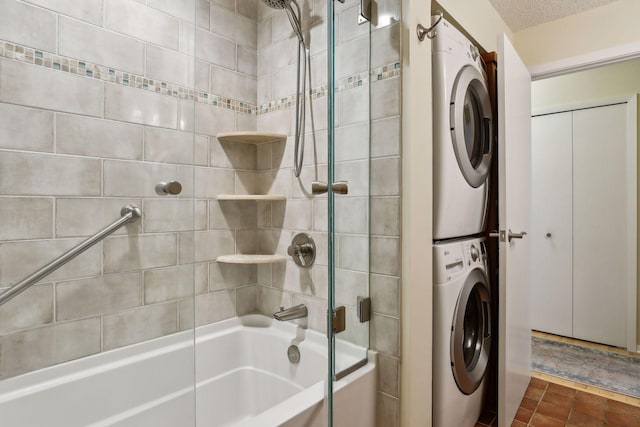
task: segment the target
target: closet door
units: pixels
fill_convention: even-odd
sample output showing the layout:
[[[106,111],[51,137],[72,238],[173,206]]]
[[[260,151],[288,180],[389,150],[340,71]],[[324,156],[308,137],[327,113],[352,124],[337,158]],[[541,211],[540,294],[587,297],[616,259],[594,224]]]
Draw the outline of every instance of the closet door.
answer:
[[[573,118],[574,246],[573,334],[576,338],[623,347],[626,343],[627,239],[636,237],[627,235],[626,142],[626,104],[614,105],[575,111]]]
[[[532,261],[531,285],[532,299],[532,329],[567,336],[572,336],[572,271],[573,265],[572,242],[572,112],[559,113],[532,117],[532,146],[531,150],[532,172],[532,221],[531,229]]]

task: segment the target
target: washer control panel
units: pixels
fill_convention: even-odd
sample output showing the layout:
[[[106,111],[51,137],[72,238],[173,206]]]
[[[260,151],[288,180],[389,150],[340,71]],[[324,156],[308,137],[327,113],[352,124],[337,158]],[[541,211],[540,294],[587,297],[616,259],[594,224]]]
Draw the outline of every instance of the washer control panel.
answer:
[[[464,274],[470,269],[480,266],[486,266],[486,252],[484,238],[477,238],[468,240],[446,243],[434,244],[434,249],[433,253],[434,261],[433,269],[434,275],[434,284],[445,283],[451,281]]]

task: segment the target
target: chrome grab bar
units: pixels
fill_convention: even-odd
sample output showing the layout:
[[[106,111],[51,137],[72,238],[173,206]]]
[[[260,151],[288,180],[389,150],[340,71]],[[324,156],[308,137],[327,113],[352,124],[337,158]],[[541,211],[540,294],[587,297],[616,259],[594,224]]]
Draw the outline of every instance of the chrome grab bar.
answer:
[[[137,221],[142,215],[141,210],[137,207],[130,205],[125,205],[121,210],[121,218],[111,224],[98,232],[94,235],[63,254],[0,294],[0,307],[4,304],[21,293],[29,288],[43,278],[55,271],[74,258],[87,250],[128,223]]]

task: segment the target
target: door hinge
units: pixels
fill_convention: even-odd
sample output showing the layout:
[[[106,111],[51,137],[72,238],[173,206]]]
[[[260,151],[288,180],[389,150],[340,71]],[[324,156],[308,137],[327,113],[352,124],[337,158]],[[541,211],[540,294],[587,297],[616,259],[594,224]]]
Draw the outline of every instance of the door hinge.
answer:
[[[357,313],[359,321],[363,323],[370,321],[371,317],[371,297],[357,297]]]

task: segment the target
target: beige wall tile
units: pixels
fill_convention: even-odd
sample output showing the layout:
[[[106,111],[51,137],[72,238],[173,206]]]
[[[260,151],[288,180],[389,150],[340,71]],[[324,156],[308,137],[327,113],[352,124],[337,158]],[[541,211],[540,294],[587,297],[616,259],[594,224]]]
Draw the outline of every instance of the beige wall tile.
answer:
[[[242,46],[238,46],[237,53],[237,71],[243,74],[253,77],[257,77],[257,51],[252,48]],[[256,93],[254,96],[258,94]],[[256,90],[257,93],[257,87]]]
[[[371,249],[371,272],[398,276],[400,271],[400,259],[399,255],[400,251],[400,238],[375,237],[371,237],[370,247]]]
[[[128,0],[105,0],[105,28],[135,37],[139,39],[175,50],[178,50],[178,37],[179,29],[177,20],[134,1]]]
[[[56,222],[55,227],[56,237],[69,237],[90,236],[112,223],[121,217],[121,209],[128,204],[142,208],[143,207],[140,199],[87,198],[73,198],[71,199],[59,198],[56,201]],[[141,232],[141,221],[137,221],[126,225],[113,234],[136,234]]]
[[[150,199],[144,201],[144,233],[150,233],[180,231],[187,231],[197,229],[207,229],[207,201],[201,200],[159,199]]]
[[[176,98],[171,97],[144,90],[107,83],[105,86],[105,118],[122,121],[175,129],[177,128],[178,120],[178,103]]]
[[[209,264],[209,291],[214,291],[256,284],[258,280],[257,275],[257,265],[243,264],[229,264],[213,262]]]
[[[246,286],[248,287],[243,287],[236,290],[236,314],[240,316],[257,312],[257,302],[258,286]]]
[[[334,212],[335,218],[335,231],[338,233],[361,234],[368,234],[369,230],[369,199],[365,197],[337,196],[335,202]]]
[[[400,155],[400,116],[389,117],[389,118],[371,121],[371,156],[375,157],[396,156]]]
[[[196,0],[182,0],[178,2],[174,0],[148,0],[147,5],[152,8],[157,9],[182,20],[192,23],[194,22],[194,15],[196,4]]]
[[[59,363],[76,359],[100,352],[100,318],[91,318],[82,320],[57,324],[0,336],[0,378],[6,378]]]
[[[370,293],[372,301],[372,311],[378,313],[396,317],[400,316],[400,311],[399,307],[400,303],[400,282],[398,277],[380,275],[376,274],[371,274],[370,279]]]
[[[53,237],[53,198],[32,198],[10,197],[0,197],[0,222],[3,226],[0,230],[0,240],[38,239],[49,238]]]
[[[370,190],[372,196],[395,196],[400,194],[401,180],[400,176],[401,172],[401,165],[399,156],[394,158],[389,158],[373,159],[371,162],[371,186]]]
[[[191,185],[190,182],[182,182],[178,174],[179,170],[175,166],[163,164],[119,161],[112,161],[108,160],[104,162],[104,196],[145,197],[159,197],[155,190],[155,185],[161,182],[181,181],[183,188],[182,194],[189,194],[188,189]]]
[[[360,161],[344,162],[337,162],[335,168],[335,177],[337,181],[349,181],[349,197],[367,197],[370,193],[370,162],[367,160],[358,160]]]
[[[213,229],[238,230],[239,229],[256,229],[257,225],[257,204],[264,204],[251,201],[211,201],[209,213],[209,227]]]
[[[196,23],[197,27],[206,30],[210,30],[210,13],[211,1],[207,0],[196,0]]]
[[[23,107],[15,105],[0,103],[0,146],[4,148],[34,151],[53,152],[54,121],[54,116],[53,112]]]
[[[87,317],[121,312],[142,305],[142,274],[138,272],[125,274],[108,275],[95,278],[59,283],[56,284],[56,321],[77,319]]]
[[[31,328],[51,323],[54,321],[53,310],[53,284],[43,284],[34,286],[3,305],[0,311],[0,334],[17,330]]]
[[[75,115],[56,114],[56,149],[58,153],[100,157],[138,160],[142,160],[142,127],[106,120],[98,119]]]
[[[38,154],[30,154],[14,152],[0,152],[0,194],[7,195],[43,195],[97,196],[101,194],[100,160],[87,159],[65,156]]]
[[[192,64],[193,60],[190,56],[167,49],[157,47],[150,45],[146,45],[146,76],[150,78],[185,86],[192,82],[192,78],[189,73],[192,71]]]
[[[202,294],[207,292],[208,286],[208,263],[199,263],[146,271],[144,273],[144,304],[151,304],[191,297],[195,294]]]
[[[103,317],[103,349],[108,350],[144,341],[177,332],[177,302],[169,302],[169,303],[145,306],[121,313],[109,315]]]
[[[164,163],[174,163],[192,165],[194,164],[207,166],[208,162],[208,142],[207,138],[199,135],[195,135],[191,132],[183,132],[152,127],[145,127],[144,132],[145,137],[144,152],[144,158],[148,161]]]
[[[371,234],[378,235],[399,236],[401,227],[400,206],[400,197],[374,197],[370,199],[371,207]]]
[[[60,239],[56,240],[41,240],[0,243],[0,283],[6,285],[18,282],[83,241],[85,239]],[[96,276],[101,273],[102,244],[99,243],[47,276],[47,281]]]
[[[48,11],[13,0],[1,0],[0,5],[2,12],[0,15],[0,39],[6,40],[51,52],[56,52],[56,15]]]
[[[180,264],[195,262],[215,261],[218,256],[233,254],[235,245],[233,233],[228,231],[196,231],[194,232],[186,232],[180,234],[179,242],[179,256]]]
[[[102,21],[102,0],[83,0],[82,2],[78,2],[75,0],[29,0],[29,3],[35,4],[62,14],[70,16],[81,20],[90,22],[94,24],[101,25]]]
[[[236,304],[236,295],[235,291],[219,291],[212,293],[196,296],[195,301],[195,311],[196,327],[234,317],[236,314],[235,308]],[[186,320],[181,318],[181,324]],[[185,304],[183,300],[181,307]]]
[[[100,80],[87,78],[34,65],[0,59],[0,101],[41,108],[100,117],[103,111],[103,84]]]
[[[291,295],[280,290],[266,287],[260,286],[258,290],[258,297],[257,303],[259,312],[267,316],[272,316],[272,314],[278,311],[280,307],[288,307],[292,306],[291,299]]]
[[[195,167],[195,197],[211,199],[217,198],[218,195],[223,194],[234,194],[234,172],[231,170],[217,169],[213,168]]]
[[[104,273],[111,273],[138,270],[175,265],[177,262],[177,239],[175,234],[159,234],[157,235],[141,235],[110,237],[104,240]]]
[[[232,132],[236,130],[235,121],[235,112],[210,105],[199,103],[194,104],[195,112],[195,119],[194,128],[196,133],[215,137],[218,133],[227,132]],[[212,88],[214,93],[216,88]]]
[[[368,86],[365,85],[345,91],[338,94],[336,102],[339,114],[338,119],[339,126],[347,126],[353,124],[364,123],[371,117],[371,113],[375,107],[371,104],[371,111],[369,103],[380,102],[388,103],[387,99],[374,99],[372,93],[370,97],[370,90]]]
[[[368,278],[366,272],[360,272],[341,269],[336,269],[335,275],[335,291],[336,305],[343,305],[353,307],[355,308],[357,304],[357,298],[367,296],[368,290]]]
[[[400,404],[398,399],[383,393],[377,393],[376,414],[376,427],[397,427],[401,424],[399,418],[400,412]]]
[[[398,22],[371,32],[371,45],[377,47],[371,50],[371,67],[374,68],[400,61],[400,32],[401,24]]]
[[[398,319],[374,314],[371,320],[371,346],[372,348],[388,355],[397,357],[399,354],[399,323]]]
[[[214,93],[254,104],[256,103],[257,89],[257,81],[255,78],[246,76],[226,69],[221,67],[211,66],[211,91]]]
[[[373,120],[400,115],[400,96],[401,98],[400,77],[377,81],[373,81],[371,85],[371,119]]]
[[[377,371],[378,389],[385,393],[398,398],[399,392],[399,359],[390,357],[381,353],[378,353],[377,358]]]
[[[195,38],[195,53],[197,58],[216,65],[222,66],[229,69],[235,69],[235,52],[236,46],[234,42],[211,33],[200,29],[196,29]]]
[[[222,142],[214,137],[211,140],[211,153],[210,160],[213,167],[231,168],[243,170],[255,170],[257,162],[257,146],[254,144],[247,144],[227,142]]]
[[[335,137],[335,157],[336,161],[344,161],[364,159],[369,159],[369,125],[366,123],[356,125],[336,128]]]
[[[336,258],[337,256],[337,266],[344,269],[360,271],[368,271],[369,267],[369,238],[366,236],[360,236],[338,235],[336,239],[337,243]]]
[[[142,75],[144,71],[144,55],[145,45],[140,41],[88,24],[63,17],[59,17],[59,54],[65,56],[95,63],[101,65]]]
[[[312,201],[299,199],[300,200],[289,200],[285,203],[281,203],[273,204],[272,209],[272,226],[277,228],[281,227],[290,230],[307,231],[311,229],[312,223]]]

